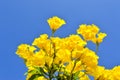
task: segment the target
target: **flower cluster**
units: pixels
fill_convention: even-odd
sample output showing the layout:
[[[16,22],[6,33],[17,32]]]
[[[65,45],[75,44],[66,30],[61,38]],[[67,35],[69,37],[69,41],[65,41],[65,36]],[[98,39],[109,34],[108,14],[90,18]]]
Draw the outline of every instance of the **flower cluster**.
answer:
[[[48,34],[41,34],[37,39],[36,37],[32,44],[33,45],[23,44],[19,45],[17,50],[16,53],[20,57],[25,61],[25,65],[27,66],[28,70],[26,74],[27,75],[26,80],[89,80],[89,76],[87,75],[93,76],[95,80],[120,80],[120,75],[119,70],[120,72],[120,67],[118,66],[114,68],[111,70],[106,69],[102,66],[100,66],[98,65],[98,61],[99,57],[95,51],[89,49],[87,46],[88,41],[92,41],[98,48],[98,46],[103,40],[106,36],[106,34],[101,32],[97,26],[93,24],[91,25],[82,24],[77,30],[77,34],[73,34],[68,36],[68,37],[63,38],[57,37],[54,36],[55,31],[60,28],[60,27],[66,23],[64,20],[59,18],[59,17],[56,16],[48,19],[48,23],[52,31],[52,36],[48,36]]]
[[[95,25],[94,24],[90,25],[82,24],[81,26],[80,24],[79,30],[78,28],[77,33],[82,35],[85,41],[91,41],[98,44],[102,42],[105,36],[106,38],[107,35],[105,33],[99,32],[99,28]]]

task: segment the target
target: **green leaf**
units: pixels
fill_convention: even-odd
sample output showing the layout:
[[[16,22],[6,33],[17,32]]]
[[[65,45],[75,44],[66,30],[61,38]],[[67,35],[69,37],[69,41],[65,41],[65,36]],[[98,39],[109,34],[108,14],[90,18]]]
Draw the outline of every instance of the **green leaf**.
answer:
[[[34,74],[27,80],[34,80],[42,75],[38,74]]]
[[[81,71],[77,71],[73,76],[74,79],[77,80],[80,78],[78,76]]]
[[[35,74],[38,72],[36,70],[32,70],[27,73]]]
[[[25,76],[28,75],[28,72],[25,72],[24,74]]]
[[[26,72],[25,71],[24,75],[28,75],[28,73],[34,74],[38,72],[35,70],[31,70]]]

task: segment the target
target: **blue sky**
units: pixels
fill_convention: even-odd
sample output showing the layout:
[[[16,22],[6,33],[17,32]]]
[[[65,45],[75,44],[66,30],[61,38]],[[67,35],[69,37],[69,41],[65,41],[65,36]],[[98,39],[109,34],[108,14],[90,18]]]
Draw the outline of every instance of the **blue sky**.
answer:
[[[69,35],[70,34],[76,33],[76,29],[78,28],[79,24],[95,24],[100,27],[100,28],[102,32],[106,32],[108,35],[104,41],[100,46],[98,55],[100,56],[99,62],[99,66],[100,65],[104,66],[109,69],[117,65],[120,65],[120,41],[120,32],[119,34],[120,28],[120,0],[1,0],[0,3],[0,64],[0,80],[25,80],[25,76],[23,75],[27,70],[22,60],[15,53],[16,49],[19,44],[24,43],[31,44],[33,40],[41,34],[44,33],[51,35],[51,32],[46,20],[50,17],[54,16],[58,16],[62,18],[66,21],[67,24],[62,27],[57,31],[55,35],[57,36],[64,37]],[[91,44],[92,49],[94,46]]]

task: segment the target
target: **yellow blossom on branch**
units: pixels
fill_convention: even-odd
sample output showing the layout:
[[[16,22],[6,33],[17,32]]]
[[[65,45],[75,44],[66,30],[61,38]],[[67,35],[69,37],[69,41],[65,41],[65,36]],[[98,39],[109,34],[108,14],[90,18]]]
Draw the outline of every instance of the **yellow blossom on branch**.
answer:
[[[55,31],[63,25],[67,23],[62,19],[56,16],[53,17],[48,19],[47,21],[51,29],[51,30]]]
[[[99,28],[95,25],[94,24],[90,25],[83,24],[79,26],[79,29],[77,29],[77,33],[82,35],[84,39],[84,40],[88,41],[94,39],[95,38],[97,33],[99,32]]]
[[[91,41],[95,43],[96,44],[98,44],[102,42],[103,40],[107,35],[106,33],[98,32],[101,30],[97,27],[99,26],[93,25],[95,24],[89,25],[84,24],[80,25],[81,26],[77,29],[77,33],[81,35],[82,35],[85,41]]]
[[[97,37],[92,40],[94,43],[98,43],[98,44],[102,42],[103,40],[107,35],[108,34],[104,33],[101,32],[97,34]]]
[[[120,80],[120,66],[117,66],[112,69],[105,69],[105,67],[103,66],[98,65],[98,62],[99,56],[96,54],[98,50],[98,46],[103,40],[107,35],[106,33],[99,32],[100,30],[97,25],[91,24],[93,25],[88,25],[84,24],[80,25],[78,29],[77,30],[77,34],[72,34],[68,36],[63,38],[57,37],[54,36],[54,32],[58,29],[63,25],[67,23],[62,19],[56,16],[53,17],[48,19],[47,21],[52,31],[52,36],[48,37],[50,35],[46,34],[42,34],[37,38],[35,38],[31,45],[25,44],[20,44],[17,49],[16,54],[25,61],[25,64],[28,69],[29,70],[25,73],[26,77],[26,80],[90,80],[89,75],[94,77],[94,80]],[[91,50],[87,45],[88,43],[88,41],[92,41],[96,45],[96,51]]]
[[[20,46],[19,44],[16,54],[19,55],[21,58],[26,59],[30,58],[35,54],[32,52],[35,52],[33,51],[37,49],[33,46],[31,46],[27,44],[21,44]]]

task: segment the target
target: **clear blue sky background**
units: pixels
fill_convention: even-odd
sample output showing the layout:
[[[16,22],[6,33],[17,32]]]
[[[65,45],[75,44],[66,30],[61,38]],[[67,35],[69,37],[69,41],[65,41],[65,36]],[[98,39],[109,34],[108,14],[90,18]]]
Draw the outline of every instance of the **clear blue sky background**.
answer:
[[[1,0],[0,3],[0,80],[25,80],[25,76],[23,75],[27,70],[22,60],[15,53],[16,50],[18,45],[22,43],[26,43],[31,44],[33,40],[41,34],[44,33],[51,35],[51,32],[46,20],[50,17],[55,16],[55,15],[60,17],[66,20],[67,24],[59,29],[56,33],[55,35],[62,37],[68,36],[70,34],[75,33],[77,28],[78,28],[79,24],[84,24],[82,23],[89,24],[93,24],[93,23],[99,26],[102,32],[106,32],[108,35],[104,41],[100,46],[98,55],[100,56],[99,63],[99,65],[103,65],[107,68],[111,68],[117,65],[120,65],[120,14],[120,0]],[[91,43],[91,48],[95,47]]]

